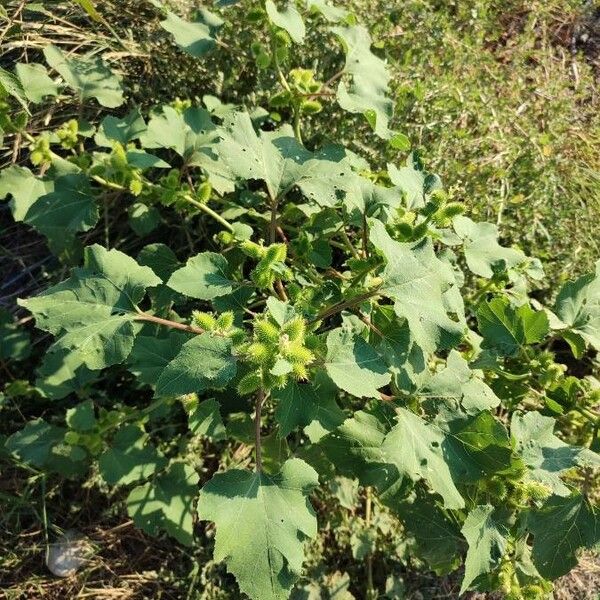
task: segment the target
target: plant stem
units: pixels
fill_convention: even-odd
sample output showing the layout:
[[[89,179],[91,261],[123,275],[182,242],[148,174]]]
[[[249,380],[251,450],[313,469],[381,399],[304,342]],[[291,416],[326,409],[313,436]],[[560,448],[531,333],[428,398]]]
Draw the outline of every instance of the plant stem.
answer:
[[[362,238],[363,252],[364,258],[369,258],[368,243],[368,226],[365,212],[363,213],[363,217]]]
[[[347,300],[338,303],[326,309],[308,322],[312,324],[325,319],[338,313],[344,310],[355,306],[375,296],[380,292],[376,289],[359,295]]]
[[[224,228],[233,233],[235,231],[232,225],[220,215],[213,210],[205,204],[199,202],[187,194],[185,197],[187,201],[220,223]]]
[[[270,229],[269,227],[270,233],[270,242],[271,244],[275,243],[277,236],[277,231],[278,227],[277,220],[277,212],[278,202],[276,197],[271,200],[271,206]]]
[[[256,472],[260,474],[262,471],[262,459],[261,436],[261,425],[262,407],[265,397],[263,388],[261,387],[258,392],[256,403],[255,424],[255,442],[256,464]]]
[[[97,175],[93,175],[91,178],[98,183],[108,188],[117,190],[122,191],[126,191],[127,188],[121,185],[107,180]]]
[[[279,280],[275,280],[275,288],[280,299],[284,302],[288,302],[288,297],[284,287],[282,281],[278,279]]]
[[[355,259],[360,259],[360,257],[357,251],[352,244],[351,241],[344,228],[343,227],[340,229],[340,233],[345,244],[352,255]]]
[[[370,600],[376,598],[373,581],[373,571],[372,554],[369,552],[366,557],[367,586],[366,593],[366,598]],[[372,500],[372,488],[368,485],[365,490],[365,523],[367,528],[371,527]]]
[[[300,144],[303,144],[302,136],[301,132],[300,123],[300,109],[297,105],[294,109],[294,123],[293,127],[295,136],[297,140]]]
[[[190,325],[173,321],[142,312],[135,316],[135,320],[149,322],[188,332],[188,333],[201,334],[207,332],[203,329]]]

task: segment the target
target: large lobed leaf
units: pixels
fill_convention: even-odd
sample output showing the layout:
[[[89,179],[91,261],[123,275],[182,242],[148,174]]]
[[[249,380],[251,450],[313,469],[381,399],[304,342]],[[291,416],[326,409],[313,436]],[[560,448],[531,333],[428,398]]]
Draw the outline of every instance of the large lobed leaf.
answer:
[[[314,469],[299,459],[290,459],[283,464],[281,471],[273,476],[236,469],[217,474],[202,488],[198,502],[198,512],[200,519],[214,521],[216,526],[214,557],[216,561],[225,561],[228,569],[235,576],[242,591],[255,600],[283,600],[288,598],[291,588],[300,575],[304,556],[303,547],[306,540],[317,535],[317,521],[307,496],[318,483],[318,477]]]

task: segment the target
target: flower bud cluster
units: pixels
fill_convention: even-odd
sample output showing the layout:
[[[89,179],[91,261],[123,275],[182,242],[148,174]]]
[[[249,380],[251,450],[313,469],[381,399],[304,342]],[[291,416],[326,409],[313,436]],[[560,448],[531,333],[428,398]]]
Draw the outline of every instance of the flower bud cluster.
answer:
[[[254,323],[253,339],[239,348],[246,359],[255,369],[243,377],[238,384],[238,391],[242,394],[248,394],[255,391],[260,387],[267,389],[283,387],[290,378],[299,379],[308,379],[308,368],[315,358],[312,348],[314,344],[313,336],[307,335],[305,320],[299,317],[295,317],[284,323],[281,327],[268,318],[257,319]]]

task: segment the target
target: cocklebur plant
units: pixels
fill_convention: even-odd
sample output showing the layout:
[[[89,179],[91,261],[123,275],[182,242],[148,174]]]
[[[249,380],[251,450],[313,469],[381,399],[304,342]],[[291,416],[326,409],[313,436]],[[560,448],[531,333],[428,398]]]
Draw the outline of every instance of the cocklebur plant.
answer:
[[[342,110],[363,115],[375,134],[402,150],[404,136],[390,129],[391,110],[385,61],[372,53],[370,35],[344,10],[323,2],[309,1],[303,14],[293,2],[281,7],[270,1],[253,8],[251,24],[267,42],[251,49],[260,70],[272,70],[280,86],[277,114],[215,102],[181,100],[145,113],[136,108],[121,117],[106,115],[98,125],[68,122],[33,138],[22,125],[32,167],[12,165],[0,173],[0,197],[9,196],[13,217],[37,229],[63,261],[77,264],[68,278],[19,303],[54,340],[37,371],[36,394],[74,402],[62,419],[35,419],[9,437],[5,446],[18,460],[44,472],[82,478],[93,464],[106,485],[127,489],[125,504],[134,523],[152,536],[165,532],[183,544],[194,545],[201,521],[215,523],[214,559],[225,563],[246,595],[258,599],[287,598],[302,573],[305,543],[319,534],[311,496],[337,476],[361,486],[365,499],[364,532],[353,540],[355,558],[367,562],[365,597],[376,597],[384,585],[373,578],[379,530],[370,528],[373,506],[394,516],[394,531],[427,567],[442,575],[465,565],[461,591],[499,589],[512,598],[544,598],[552,583],[576,564],[578,551],[600,543],[597,513],[588,488],[578,489],[577,470],[598,467],[598,382],[573,375],[557,358],[557,344],[564,344],[577,360],[600,349],[600,270],[562,286],[551,309],[529,299],[529,288],[543,279],[541,265],[517,248],[501,245],[495,224],[474,222],[414,154],[384,170],[338,144],[318,146],[303,138],[303,119],[320,119],[306,102],[337,102]],[[88,57],[68,58],[52,47],[45,52],[47,62],[80,97],[111,107],[121,98],[119,82],[104,63]],[[331,75],[293,63],[307,26],[315,19],[340,41],[346,65]],[[178,16],[164,9],[164,27],[185,50],[199,57],[218,46],[222,18],[204,11],[189,25],[197,40],[182,39]],[[101,212],[106,216],[128,214],[132,231],[142,239],[152,232],[159,241],[133,243],[131,254],[111,246],[111,231],[96,232]],[[144,409],[122,399],[109,408],[97,401],[109,372],[119,372],[131,391],[152,398]],[[221,452],[221,467],[208,473],[199,469],[198,436]],[[96,83],[78,90],[76,60],[105,74],[106,89]],[[237,464],[228,450],[233,442],[254,450],[252,464]],[[155,420],[167,420],[181,443],[163,444]],[[175,248],[172,239],[183,227],[188,245]],[[83,246],[81,232],[105,242]]]

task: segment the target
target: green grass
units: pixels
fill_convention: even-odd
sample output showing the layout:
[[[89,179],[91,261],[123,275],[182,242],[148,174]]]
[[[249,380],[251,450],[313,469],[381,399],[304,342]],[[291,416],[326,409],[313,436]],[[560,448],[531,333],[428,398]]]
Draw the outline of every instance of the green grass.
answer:
[[[403,3],[391,27],[381,18],[374,31],[384,41],[394,74],[393,82],[398,124],[423,151],[427,164],[439,173],[456,198],[465,201],[479,217],[501,224],[504,237],[542,259],[552,277],[551,286],[575,273],[590,270],[600,255],[597,226],[600,218],[600,101],[597,91],[598,66],[572,42],[576,32],[593,19],[591,8],[573,0],[489,2],[477,0],[453,3],[417,0]]]

